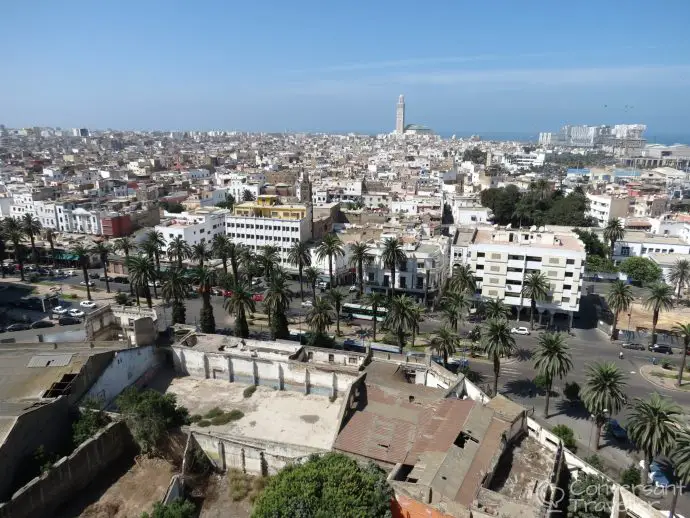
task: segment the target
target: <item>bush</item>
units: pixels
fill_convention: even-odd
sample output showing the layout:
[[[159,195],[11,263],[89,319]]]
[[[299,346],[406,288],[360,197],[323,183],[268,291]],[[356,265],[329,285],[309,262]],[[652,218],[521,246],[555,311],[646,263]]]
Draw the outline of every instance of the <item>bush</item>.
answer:
[[[244,499],[248,494],[250,490],[250,483],[246,474],[239,469],[233,468],[228,471],[229,492],[233,501],[239,501]]]
[[[564,389],[564,395],[571,403],[579,400],[580,394],[580,388],[579,384],[575,382],[566,383]]]
[[[192,502],[182,499],[178,499],[166,505],[159,502],[155,503],[151,514],[144,512],[141,516],[141,518],[193,518],[197,516],[196,507]]]
[[[576,448],[576,442],[573,430],[567,426],[562,424],[554,427],[552,431],[553,434],[560,438],[564,446],[565,447],[574,452]]]
[[[244,415],[242,411],[235,409],[228,413],[229,419],[233,421],[241,419]]]
[[[198,414],[195,414],[190,417],[190,422],[192,423],[196,423],[202,420],[203,419],[202,415]]]
[[[197,425],[200,427],[208,427],[211,425],[211,421],[203,419],[199,421],[198,420]]]
[[[539,373],[534,379],[533,382],[535,386],[536,386],[538,390],[543,391],[547,390],[549,385],[549,381],[548,377],[543,374]]]
[[[671,361],[667,359],[663,359],[661,363],[662,368],[666,370],[670,370],[674,368],[674,367]]]
[[[97,402],[93,400],[87,400],[84,405],[84,410],[73,424],[72,428],[73,430],[72,438],[74,446],[78,446],[91,437],[109,422],[109,418],[100,408]]]
[[[129,294],[122,292],[118,292],[115,297],[115,300],[116,304],[123,305],[129,305],[130,301],[130,299]]]
[[[269,480],[268,477],[255,477],[251,484],[252,488],[249,494],[249,501],[253,504],[263,491]]]
[[[632,465],[621,473],[621,484],[631,491],[637,494],[638,486],[642,483],[640,470],[634,465]]]
[[[222,410],[218,407],[214,407],[206,413],[204,417],[208,419],[211,419],[219,416],[223,414],[223,410]]]
[[[251,386],[246,387],[243,392],[243,397],[245,398],[249,398],[253,395],[256,390],[256,386],[255,385],[251,385]]]
[[[603,471],[604,467],[603,462],[599,456],[595,454],[585,458],[584,460],[590,465],[596,469],[600,471]]]
[[[217,426],[226,424],[231,421],[230,415],[228,414],[222,414],[217,416],[216,416],[211,419],[211,424]]]

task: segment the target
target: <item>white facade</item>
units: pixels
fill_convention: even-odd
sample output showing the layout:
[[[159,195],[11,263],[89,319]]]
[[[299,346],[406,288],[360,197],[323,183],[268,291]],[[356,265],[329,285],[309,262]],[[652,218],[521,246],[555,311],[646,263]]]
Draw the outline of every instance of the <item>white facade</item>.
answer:
[[[612,220],[618,218],[625,218],[628,214],[629,206],[629,202],[628,198],[621,198],[603,195],[596,195],[587,193],[586,196],[590,203],[590,207],[586,214],[587,217],[591,217],[595,219],[599,227],[605,227]]]
[[[652,254],[658,255],[671,254],[679,254],[686,255],[690,254],[690,243],[684,241],[678,237],[667,237],[650,234],[640,231],[626,231],[623,238],[615,243],[613,253],[613,261],[622,261],[629,257],[648,257]]]
[[[225,218],[228,213],[227,210],[200,210],[191,213],[171,214],[166,212],[165,216],[173,216],[173,218],[161,223],[155,227],[155,230],[161,232],[165,240],[165,247],[178,236],[182,237],[190,246],[203,242],[210,243],[215,235],[225,233]]]
[[[400,94],[396,108],[396,121],[395,132],[399,135],[403,135],[405,126],[405,107],[404,96]]]
[[[96,211],[89,211],[80,207],[73,208],[71,204],[67,204],[55,203],[56,229],[61,232],[83,233],[94,235],[101,235],[101,227],[100,214]]]

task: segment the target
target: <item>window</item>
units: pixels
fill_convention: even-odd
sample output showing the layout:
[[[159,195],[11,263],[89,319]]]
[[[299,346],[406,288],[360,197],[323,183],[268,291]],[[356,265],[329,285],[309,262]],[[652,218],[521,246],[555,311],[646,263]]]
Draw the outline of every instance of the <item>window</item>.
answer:
[[[417,269],[423,269],[424,267],[424,263],[422,262],[418,262],[417,265]]]
[[[519,286],[522,284],[522,280],[514,280],[508,279],[507,281],[506,279],[506,284],[510,285],[514,285]]]
[[[485,257],[485,253],[483,252],[477,252],[477,258],[481,258]]]
[[[334,354],[329,354],[328,357],[328,361],[329,363],[333,363],[334,361]]]
[[[566,262],[567,265],[573,265],[575,264],[575,260],[573,259],[567,259]]]
[[[488,293],[489,296],[498,296],[498,291],[496,290],[489,290]]]
[[[354,364],[355,366],[357,363],[357,357],[348,357],[348,363],[352,365]]]
[[[420,290],[423,289],[424,285],[424,277],[422,276],[417,276],[416,281],[416,289]]]
[[[537,262],[541,262],[542,260],[542,258],[541,257],[531,256],[527,256],[526,260],[528,261]]]
[[[499,284],[499,279],[497,278],[489,278],[489,283],[492,284]]]
[[[565,285],[564,283],[563,288],[565,290],[570,290],[572,289],[572,285]]]
[[[490,271],[493,272],[500,272],[500,266],[496,265],[492,265],[491,267],[490,265]]]
[[[573,277],[573,272],[566,272],[565,275],[565,277]]]
[[[548,271],[547,274],[548,277],[556,277],[558,276],[558,272],[556,271]]]
[[[630,247],[626,246],[622,246],[621,249],[621,255],[624,256],[629,256],[630,254]]]
[[[556,257],[552,257],[550,258],[549,259],[549,264],[558,264],[560,263],[560,259]]]
[[[568,297],[563,297],[561,300],[562,303],[568,303],[570,302],[570,298]]]
[[[479,264],[479,265],[476,266],[476,270],[484,270],[484,265]]]
[[[491,255],[491,259],[494,260],[500,260],[501,258],[501,254],[499,253],[492,253]]]
[[[509,268],[508,266],[507,271],[510,272],[522,273],[522,268],[510,267]]]
[[[399,280],[399,287],[402,288],[407,288],[406,283],[406,277],[400,277]]]

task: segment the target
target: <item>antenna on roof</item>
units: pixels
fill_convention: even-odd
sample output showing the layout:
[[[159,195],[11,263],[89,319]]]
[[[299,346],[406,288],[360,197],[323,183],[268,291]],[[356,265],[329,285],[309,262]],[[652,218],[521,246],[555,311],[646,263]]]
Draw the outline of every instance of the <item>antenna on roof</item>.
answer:
[[[546,231],[545,230],[545,228],[546,227],[543,226],[539,227],[539,231],[542,232]]]
[[[537,230],[537,226],[536,225],[532,225],[530,228],[530,231],[535,231]]]

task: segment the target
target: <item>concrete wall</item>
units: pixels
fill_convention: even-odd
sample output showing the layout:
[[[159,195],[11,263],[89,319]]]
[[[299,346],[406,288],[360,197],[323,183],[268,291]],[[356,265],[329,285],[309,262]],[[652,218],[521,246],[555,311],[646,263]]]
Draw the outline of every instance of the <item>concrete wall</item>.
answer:
[[[357,368],[364,364],[367,356],[365,353],[353,352],[345,351],[341,350],[312,347],[304,347],[307,361],[317,363],[329,363],[335,365],[342,365],[353,368]]]
[[[121,455],[131,443],[131,437],[125,423],[117,421],[110,424],[92,438],[79,445],[70,456],[61,458],[47,473],[34,479],[14,494],[8,502],[0,505],[0,518],[24,518],[42,516],[52,516],[55,509],[93,481],[95,477]]]

